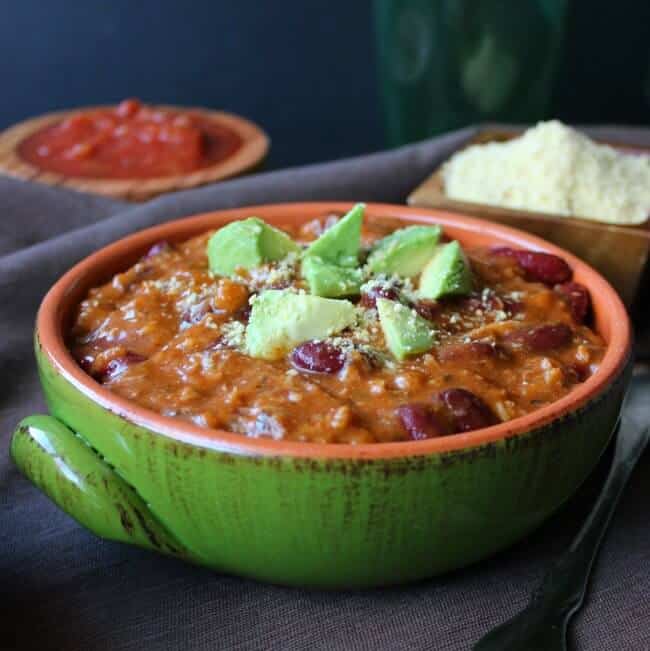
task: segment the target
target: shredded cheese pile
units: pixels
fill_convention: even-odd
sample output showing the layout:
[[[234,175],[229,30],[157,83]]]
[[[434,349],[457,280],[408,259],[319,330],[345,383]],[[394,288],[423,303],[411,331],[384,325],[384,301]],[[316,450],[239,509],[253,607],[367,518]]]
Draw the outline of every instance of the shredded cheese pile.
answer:
[[[446,195],[453,199],[576,217],[615,224],[642,224],[650,215],[650,157],[623,153],[609,146],[597,144],[584,135],[557,121],[541,122],[513,141],[471,146],[455,154],[443,168],[443,176]]]

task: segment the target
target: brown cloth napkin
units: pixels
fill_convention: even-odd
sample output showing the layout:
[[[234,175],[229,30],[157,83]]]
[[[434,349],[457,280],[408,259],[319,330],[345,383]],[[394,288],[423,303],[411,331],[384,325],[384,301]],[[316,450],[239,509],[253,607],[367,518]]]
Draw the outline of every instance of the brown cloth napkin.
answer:
[[[64,651],[189,650],[327,650],[432,649],[437,651],[467,649],[483,633],[525,605],[530,592],[550,561],[564,549],[587,513],[607,470],[607,457],[578,495],[541,529],[511,549],[490,560],[451,574],[406,587],[355,592],[322,592],[277,587],[223,575],[93,537],[51,503],[18,473],[7,455],[11,431],[21,417],[44,410],[31,351],[32,327],[37,306],[49,285],[71,265],[94,250],[133,231],[177,217],[213,209],[270,202],[327,199],[403,202],[408,192],[475,130],[468,129],[395,151],[297,169],[262,174],[160,198],[141,205],[130,205],[0,177],[0,482],[0,648],[15,651],[31,649]],[[650,650],[650,457],[647,453],[627,490],[601,554],[587,602],[572,630],[574,649]],[[650,144],[649,130],[601,129],[597,135],[615,140]]]

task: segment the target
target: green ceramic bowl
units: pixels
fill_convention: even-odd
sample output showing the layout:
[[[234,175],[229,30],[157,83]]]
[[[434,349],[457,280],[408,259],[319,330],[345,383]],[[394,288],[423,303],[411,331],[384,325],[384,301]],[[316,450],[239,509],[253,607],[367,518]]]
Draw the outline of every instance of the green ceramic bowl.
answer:
[[[399,220],[440,223],[449,235],[468,245],[501,244],[547,251],[562,255],[574,268],[576,280],[587,285],[593,297],[596,327],[609,345],[599,371],[564,398],[525,417],[482,430],[424,441],[348,446],[249,439],[238,434],[209,430],[153,413],[110,393],[77,367],[63,341],[75,307],[88,290],[132,264],[157,240],[181,241],[232,220],[254,214],[275,224],[305,221],[327,213],[346,211],[349,203],[307,203],[244,208],[193,217],[143,231],[99,251],[75,266],[54,285],[39,308],[36,331],[36,353],[42,385],[51,415],[26,418],[17,428],[10,451],[22,472],[70,515],[99,536],[148,548],[221,571],[282,584],[336,588],[395,584],[429,577],[482,559],[522,538],[556,510],[586,478],[606,446],[617,420],[630,371],[630,326],[623,304],[605,280],[575,257],[539,239],[508,228],[455,214],[389,205],[368,205],[369,219],[390,216]]]

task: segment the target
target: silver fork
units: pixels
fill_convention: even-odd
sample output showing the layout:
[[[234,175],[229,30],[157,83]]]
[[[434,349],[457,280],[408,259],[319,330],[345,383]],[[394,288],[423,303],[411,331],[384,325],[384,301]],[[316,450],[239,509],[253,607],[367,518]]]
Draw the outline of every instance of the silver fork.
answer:
[[[491,631],[475,644],[472,651],[567,651],[566,633],[569,620],[582,606],[592,565],[616,506],[634,468],[641,456],[650,438],[650,427],[641,425],[632,418],[624,416],[620,420],[615,451],[608,477],[596,503],[580,531],[565,554],[552,565],[539,586],[534,592],[527,607],[512,618]],[[639,385],[645,385],[646,392],[650,390],[650,383],[647,376],[633,383],[626,400],[625,412],[636,406],[638,411],[644,396]]]

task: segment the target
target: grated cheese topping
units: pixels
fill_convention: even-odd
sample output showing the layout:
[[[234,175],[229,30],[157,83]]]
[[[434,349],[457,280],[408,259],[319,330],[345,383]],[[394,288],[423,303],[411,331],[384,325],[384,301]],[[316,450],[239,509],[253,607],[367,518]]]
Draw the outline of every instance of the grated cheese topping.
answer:
[[[540,123],[515,140],[501,143],[495,142],[471,146],[455,154],[442,169],[446,195],[453,199],[549,213],[617,224],[642,224],[650,215],[650,156],[627,154],[606,145],[597,144],[583,134],[555,120]]]

